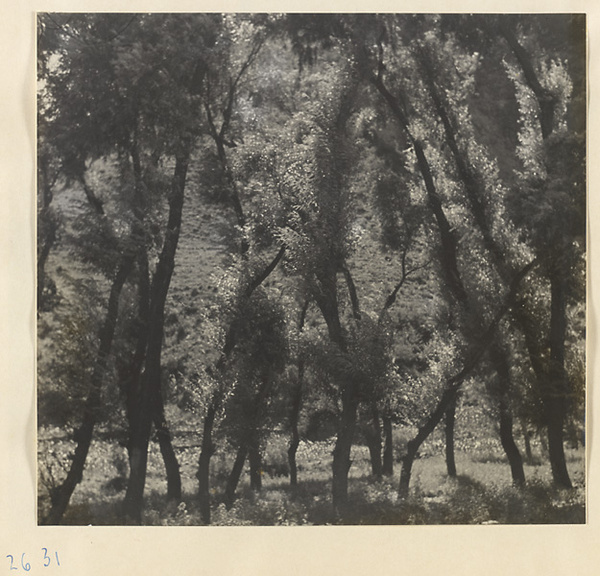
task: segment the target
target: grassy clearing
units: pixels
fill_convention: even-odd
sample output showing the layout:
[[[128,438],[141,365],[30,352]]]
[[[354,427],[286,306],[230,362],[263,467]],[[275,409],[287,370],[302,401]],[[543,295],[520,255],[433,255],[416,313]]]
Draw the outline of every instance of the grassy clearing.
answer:
[[[331,502],[331,455],[333,440],[318,442],[302,442],[298,450],[299,486],[293,490],[286,475],[285,438],[276,436],[266,447],[262,492],[258,494],[250,489],[247,471],[242,476],[233,507],[228,510],[222,502],[224,485],[232,463],[232,454],[219,452],[213,457],[211,471],[213,506],[212,521],[213,525],[317,525],[340,524],[370,525],[423,524],[490,524],[585,523],[584,449],[568,450],[569,469],[576,486],[574,490],[559,490],[552,487],[549,466],[525,465],[528,486],[522,490],[512,487],[508,465],[498,460],[483,461],[482,454],[488,447],[469,453],[462,451],[456,454],[458,478],[449,478],[446,473],[443,455],[432,443],[414,466],[410,498],[399,501],[397,495],[400,466],[396,464],[394,477],[377,480],[371,477],[367,448],[360,446],[353,447],[349,489],[350,510],[344,518],[333,517]],[[121,508],[126,483],[127,465],[126,450],[101,436],[92,445],[82,484],[76,490],[64,519],[65,523],[77,525],[109,525],[122,523]],[[195,477],[199,447],[186,435],[175,437],[183,484],[183,500],[180,504],[167,502],[164,470],[157,444],[152,442],[149,457],[144,523],[150,525],[200,525],[200,517],[196,496],[197,484]],[[56,480],[62,472],[59,463],[73,447],[66,439],[56,435],[57,429],[45,429],[40,434],[40,515],[48,508],[48,470],[52,470]]]

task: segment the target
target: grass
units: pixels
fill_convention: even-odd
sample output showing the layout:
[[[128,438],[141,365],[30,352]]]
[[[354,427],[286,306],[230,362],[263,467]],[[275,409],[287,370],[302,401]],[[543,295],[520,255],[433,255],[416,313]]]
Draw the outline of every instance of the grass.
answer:
[[[528,484],[523,490],[512,487],[509,466],[498,458],[487,458],[489,445],[472,452],[460,451],[455,455],[459,477],[449,478],[446,473],[443,455],[430,446],[414,464],[410,497],[401,501],[397,495],[400,467],[396,465],[394,477],[377,480],[371,477],[367,447],[354,446],[349,477],[349,509],[342,518],[334,516],[331,501],[331,453],[334,441],[302,442],[298,450],[299,484],[294,488],[290,486],[283,454],[286,447],[285,437],[275,436],[265,449],[265,469],[262,492],[256,493],[250,489],[247,470],[243,474],[233,507],[228,510],[222,502],[224,485],[234,454],[217,451],[211,463],[212,507],[212,525],[259,525],[270,526],[348,524],[358,525],[435,524],[497,524],[585,523],[584,450],[567,450],[570,472],[576,486],[574,490],[560,490],[552,486],[549,465],[524,465]],[[64,519],[66,524],[122,524],[121,506],[124,495],[126,471],[126,452],[106,439],[98,439],[92,445],[83,481],[74,494]],[[175,443],[181,468],[183,487],[183,502],[166,502],[166,483],[158,446],[153,441],[149,454],[144,523],[150,525],[201,525],[196,493],[197,485],[195,477],[199,447],[175,436]],[[63,473],[59,464],[73,447],[64,437],[52,438],[53,428],[40,434],[40,473],[49,484],[47,471],[52,469],[55,482]],[[40,480],[40,515],[48,508],[48,487]]]

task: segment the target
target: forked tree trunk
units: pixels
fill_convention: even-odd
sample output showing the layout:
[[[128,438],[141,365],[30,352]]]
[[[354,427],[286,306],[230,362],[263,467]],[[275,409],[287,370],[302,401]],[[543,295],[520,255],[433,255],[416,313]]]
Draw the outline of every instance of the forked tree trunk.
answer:
[[[388,476],[393,476],[394,455],[393,452],[393,435],[392,418],[388,415],[384,415],[382,419],[383,424],[384,440],[383,462],[382,471],[383,475]]]
[[[422,444],[433,431],[443,417],[451,403],[455,401],[458,392],[456,386],[462,379],[456,382],[453,386],[447,388],[444,392],[438,404],[424,425],[420,427],[416,436],[407,443],[407,452],[403,459],[399,488],[399,498],[405,498],[408,496],[413,464],[419,449]]]
[[[164,328],[164,309],[173,271],[181,224],[185,185],[190,153],[189,143],[185,143],[183,151],[177,155],[169,200],[169,213],[164,242],[152,283],[151,292],[147,351],[144,371],[142,375],[140,406],[138,414],[135,420],[130,440],[130,476],[124,503],[125,513],[128,521],[137,524],[141,523],[143,504],[143,497],[146,475],[148,446],[152,424],[155,417],[155,409],[160,401],[161,389],[161,357]]]
[[[455,433],[455,417],[457,401],[457,395],[450,403],[445,414],[445,458],[448,477],[455,478],[457,474],[456,468],[455,457],[454,435]]]
[[[91,378],[90,389],[85,405],[82,424],[75,434],[77,444],[67,477],[51,496],[52,502],[52,507],[47,517],[43,519],[42,524],[56,524],[60,523],[76,485],[81,481],[98,414],[101,408],[102,385],[106,371],[108,359],[112,346],[118,315],[118,305],[121,292],[125,282],[133,267],[134,254],[127,254],[123,258],[116,273],[111,289],[108,304],[106,317],[100,335],[100,343],[93,374]]]
[[[127,368],[125,379],[127,411],[130,435],[134,429],[138,410],[140,406],[140,393],[141,371],[146,357],[147,337],[147,327],[149,322],[150,300],[150,284],[148,272],[148,263],[147,252],[141,236],[142,245],[137,258],[139,268],[138,291],[138,333],[136,348]],[[155,410],[154,424],[167,478],[167,496],[169,500],[181,501],[181,479],[179,466],[175,452],[172,445],[171,435],[165,417],[163,399],[160,395]],[[128,444],[128,453],[132,447]],[[141,228],[138,233],[142,233]]]

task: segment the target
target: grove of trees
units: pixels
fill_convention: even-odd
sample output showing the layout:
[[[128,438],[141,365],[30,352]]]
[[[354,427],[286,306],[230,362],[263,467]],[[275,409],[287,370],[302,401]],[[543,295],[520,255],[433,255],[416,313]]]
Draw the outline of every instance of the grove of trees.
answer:
[[[212,523],[243,500],[258,507],[274,475],[290,510],[311,490],[323,522],[370,523],[374,512],[356,506],[363,476],[374,491],[394,487],[390,506],[401,516],[421,495],[412,484],[414,468],[434,444],[443,450],[445,478],[465,484],[459,453],[471,458],[491,437],[514,499],[542,489],[535,469],[549,469],[543,494],[564,506],[584,490],[582,461],[574,455],[585,439],[586,191],[586,28],[585,15],[367,14],[44,14],[38,15],[38,244],[37,277],[38,342],[39,522],[49,524],[79,521],[73,505],[78,485],[86,482],[97,441],[111,453],[116,501],[109,523],[148,523],[147,485],[153,444],[158,444],[166,486],[164,514],[192,514],[192,523]],[[305,454],[309,447],[327,446],[327,475],[319,478]],[[368,467],[361,468],[357,455],[363,447]]]

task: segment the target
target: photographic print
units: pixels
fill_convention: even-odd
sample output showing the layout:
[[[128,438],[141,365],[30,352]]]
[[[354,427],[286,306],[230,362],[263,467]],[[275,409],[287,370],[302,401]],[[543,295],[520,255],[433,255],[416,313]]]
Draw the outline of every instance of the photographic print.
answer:
[[[37,14],[37,521],[39,525],[250,526],[537,524],[586,523],[586,18],[584,14],[46,13]]]

